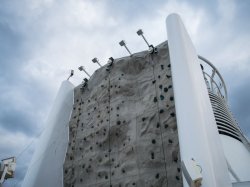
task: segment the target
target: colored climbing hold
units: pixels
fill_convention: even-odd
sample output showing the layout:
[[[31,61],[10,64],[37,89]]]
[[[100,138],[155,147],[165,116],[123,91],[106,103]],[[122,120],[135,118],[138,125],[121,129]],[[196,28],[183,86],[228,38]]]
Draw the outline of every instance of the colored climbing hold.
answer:
[[[157,102],[157,98],[155,96],[154,98],[154,102]]]
[[[175,113],[173,112],[169,114],[173,117],[175,117]]]
[[[162,95],[160,95],[160,99],[163,100],[164,100],[164,96]]]

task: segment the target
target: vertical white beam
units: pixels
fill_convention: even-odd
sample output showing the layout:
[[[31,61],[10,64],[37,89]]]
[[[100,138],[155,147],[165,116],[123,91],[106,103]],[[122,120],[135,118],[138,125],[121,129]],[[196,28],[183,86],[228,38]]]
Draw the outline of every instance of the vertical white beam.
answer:
[[[203,77],[196,51],[188,34],[180,18],[177,14],[171,14],[166,21],[171,64],[173,80],[173,84],[175,100],[179,141],[180,147],[181,159],[184,160],[193,158],[201,165],[203,178],[202,183],[202,187],[228,187],[232,186],[230,180],[229,174],[226,162],[218,132],[206,86]]]
[[[63,187],[63,166],[66,152],[68,145],[68,125],[70,116],[72,111],[73,101],[73,96],[74,86],[68,81],[63,81],[55,99],[55,100],[51,111],[47,120],[46,128],[39,139],[38,143],[36,146],[35,152],[24,180],[22,184],[23,187]]]

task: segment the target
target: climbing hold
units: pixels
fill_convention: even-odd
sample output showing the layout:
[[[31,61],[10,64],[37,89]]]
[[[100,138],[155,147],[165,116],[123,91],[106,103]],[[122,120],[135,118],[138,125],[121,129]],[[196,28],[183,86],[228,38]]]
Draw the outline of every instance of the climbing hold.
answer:
[[[159,112],[159,113],[163,113],[164,111],[162,108]]]
[[[180,180],[181,179],[177,176],[176,175],[176,180]]]
[[[158,179],[160,175],[159,174],[158,172],[155,176],[156,179]]]
[[[159,87],[161,90],[163,86],[161,85],[159,85]]]
[[[164,65],[161,65],[161,69],[163,70],[164,69]]]
[[[145,121],[147,119],[144,117],[143,116],[142,121]]]
[[[120,125],[121,123],[121,121],[117,121],[117,125]]]
[[[171,76],[170,75],[166,75],[167,78],[171,78]]]
[[[177,157],[173,159],[175,163],[176,162],[177,164],[178,158],[178,157]]]
[[[153,80],[152,83],[155,84],[156,80]]]
[[[170,101],[173,101],[174,99],[174,97],[172,95],[170,98]]]
[[[168,64],[169,69],[171,66],[171,64]]]
[[[159,74],[158,76],[159,80],[161,77]]]
[[[168,124],[166,124],[164,125],[165,129],[168,128]]]
[[[155,96],[153,101],[156,102],[157,102],[157,98]]]
[[[169,143],[173,143],[173,142],[170,138],[168,141]]]
[[[152,144],[155,144],[156,142],[156,140],[154,138],[152,141]]]
[[[160,123],[157,123],[157,128],[161,127],[160,126]]]
[[[164,92],[167,92],[168,90],[169,89],[165,87],[164,90]]]
[[[169,89],[172,88],[172,85],[169,85],[168,87]]]
[[[163,100],[164,100],[164,96],[162,95],[160,95],[160,99]]]
[[[173,117],[175,117],[175,113],[173,112],[169,114]]]
[[[154,152],[152,152],[151,155],[151,159],[154,159]]]

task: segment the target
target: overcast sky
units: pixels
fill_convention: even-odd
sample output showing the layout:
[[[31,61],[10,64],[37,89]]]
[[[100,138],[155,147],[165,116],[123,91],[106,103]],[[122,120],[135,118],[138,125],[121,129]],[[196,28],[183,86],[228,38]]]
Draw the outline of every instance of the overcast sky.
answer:
[[[127,0],[106,0],[101,1],[89,0],[0,0],[0,159],[11,156],[17,156],[17,170],[15,178],[6,182],[6,186],[20,186],[35,148],[35,141],[44,128],[45,122],[61,82],[67,78],[71,69],[75,70],[75,75],[71,80],[75,85],[79,84],[84,77],[82,72],[77,71],[77,67],[84,65],[89,73],[93,73],[98,67],[90,62],[93,57],[98,57],[103,65],[111,55],[115,58],[127,55],[126,51],[117,44],[121,39],[125,39],[130,50],[136,52],[147,49],[145,43],[136,34],[137,28],[142,28],[148,41],[156,45],[167,39],[165,24],[166,16],[174,12],[179,13],[196,47],[198,53],[211,61],[218,68],[225,80],[229,94],[229,104],[244,133],[250,138],[250,31],[250,0],[225,0],[217,1],[213,0],[207,1],[196,0],[188,1],[180,0],[176,1],[150,0],[137,1]]]

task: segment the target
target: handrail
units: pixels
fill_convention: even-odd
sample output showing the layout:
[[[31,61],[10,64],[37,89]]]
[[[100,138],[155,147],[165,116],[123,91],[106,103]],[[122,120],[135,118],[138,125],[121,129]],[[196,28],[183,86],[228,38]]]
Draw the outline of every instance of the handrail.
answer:
[[[224,80],[219,72],[215,66],[209,61],[205,58],[199,55],[198,54],[198,58],[206,63],[214,70],[213,75],[213,77],[210,76],[206,73],[213,81],[216,85],[217,89],[221,90],[218,88],[218,86],[213,79],[215,73],[216,74],[217,74],[221,81],[224,89],[226,102],[228,99],[227,90],[226,85],[224,81]],[[220,93],[221,95],[221,92]]]

